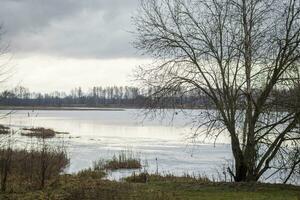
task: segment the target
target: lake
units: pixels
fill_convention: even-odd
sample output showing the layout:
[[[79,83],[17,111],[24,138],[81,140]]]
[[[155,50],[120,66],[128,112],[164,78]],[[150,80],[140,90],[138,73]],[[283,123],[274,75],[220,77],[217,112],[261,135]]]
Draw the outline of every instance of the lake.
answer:
[[[194,120],[189,117],[191,113],[184,114],[180,112],[176,113],[169,111],[168,115],[163,119],[157,118],[150,120],[148,117],[146,120],[140,110],[134,109],[124,109],[126,110],[82,111],[78,110],[72,111],[63,111],[45,110],[31,111],[29,110],[17,111],[7,117],[0,120],[0,124],[9,125],[15,129],[23,127],[40,127],[51,128],[57,131],[70,133],[59,140],[64,140],[70,159],[70,165],[66,171],[68,173],[73,173],[91,166],[94,161],[100,159],[108,159],[123,150],[128,150],[133,152],[142,159],[143,169],[153,174],[157,169],[161,173],[171,173],[177,175],[189,174],[213,176],[217,179],[219,176],[223,176],[222,172],[225,165],[231,160],[232,156],[230,146],[225,138],[220,140],[215,145],[209,142],[205,143],[195,142],[185,139],[192,134],[192,125],[188,123]],[[110,174],[107,178],[118,180],[123,177],[130,175],[133,170],[119,170]],[[28,142],[28,138],[19,135],[17,140],[20,144]],[[199,114],[202,110],[193,112]],[[1,111],[1,113],[5,113],[9,111]]]

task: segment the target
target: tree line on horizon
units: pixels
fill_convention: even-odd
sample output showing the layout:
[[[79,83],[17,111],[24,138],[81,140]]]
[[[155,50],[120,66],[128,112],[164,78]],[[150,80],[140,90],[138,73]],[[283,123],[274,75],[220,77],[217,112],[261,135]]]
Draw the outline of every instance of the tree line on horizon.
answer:
[[[171,93],[167,92],[165,96],[158,96],[157,94],[162,89],[158,87],[141,88],[129,86],[95,86],[87,90],[82,89],[82,87],[76,87],[69,92],[70,93],[57,91],[45,93],[37,92],[31,92],[27,87],[19,86],[9,90],[5,90],[0,93],[0,106],[39,106],[78,107],[86,107],[90,106],[99,107],[112,107],[116,106],[121,107],[146,108],[153,106],[154,104],[159,108],[208,108],[213,108],[213,103],[208,96],[203,93],[199,90],[190,90],[187,92],[185,88],[178,88]],[[277,99],[278,107],[282,109],[288,109],[290,103],[298,102],[300,98],[299,88],[295,88],[294,90],[276,90],[273,94],[273,98]],[[240,99],[240,107],[242,107],[244,99]]]
[[[159,88],[152,88],[142,89],[137,87],[125,86],[121,86],[93,87],[87,90],[82,89],[82,87],[77,87],[71,90],[69,93],[56,91],[47,93],[31,92],[27,87],[19,86],[12,89],[3,91],[0,94],[0,106],[64,106],[68,107],[77,106],[88,107],[86,106],[105,107],[114,107],[112,106],[141,108],[150,102],[149,101],[148,97],[152,96]],[[167,105],[171,107],[183,105],[187,107],[193,107],[192,104],[199,103],[196,105],[208,105],[209,103],[207,97],[199,95],[194,91],[184,94],[180,94],[180,90],[173,96],[164,97],[164,102],[169,102],[163,106]],[[153,98],[151,101],[155,101]]]
[[[86,91],[81,88],[83,87],[77,87],[73,89],[69,92],[63,92],[57,91],[45,93],[37,92],[31,92],[27,87],[19,86],[12,89],[3,91],[0,94],[0,105],[3,106],[91,106],[118,105],[131,106],[137,104],[137,100],[141,97],[139,90],[135,87],[123,86],[93,87]]]

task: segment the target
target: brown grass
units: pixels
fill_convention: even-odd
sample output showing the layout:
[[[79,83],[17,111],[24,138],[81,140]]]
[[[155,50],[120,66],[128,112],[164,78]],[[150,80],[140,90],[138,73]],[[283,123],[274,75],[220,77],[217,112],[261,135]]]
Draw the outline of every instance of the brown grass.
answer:
[[[81,199],[94,200],[117,200],[127,200],[131,199],[142,200],[183,200],[187,199],[196,200],[230,200],[234,199],[253,200],[253,199],[260,200],[270,199],[274,200],[293,199],[299,199],[300,192],[299,187],[287,185],[279,185],[252,183],[221,183],[207,182],[206,178],[201,179],[197,177],[188,175],[181,177],[177,177],[173,175],[154,175],[144,174],[136,177],[148,176],[148,180],[147,184],[137,181],[119,182],[103,180],[99,166],[96,165],[92,168],[81,172],[77,174],[67,175],[60,175],[42,190],[34,190],[28,187],[26,182],[19,186],[24,190],[12,191],[5,193],[0,193],[0,199],[18,200],[21,199],[33,200],[38,199],[65,200],[77,200]]]
[[[176,182],[184,183],[182,182],[189,183],[211,183],[211,182],[207,177],[203,176],[197,176],[193,175],[185,174],[182,176],[177,176],[173,174],[149,174],[146,172],[137,174],[134,172],[131,176],[124,179],[125,181],[135,183],[157,182],[169,182],[178,183]]]
[[[159,180],[157,181],[153,180],[145,184],[143,183],[115,182],[91,177],[89,172],[85,174],[61,175],[56,181],[43,190],[36,191],[30,190],[23,192],[0,193],[0,199],[18,200],[22,199],[31,200],[39,199],[62,200],[123,200],[184,200],[188,199],[193,200],[233,200],[237,199],[250,200],[264,200],[268,199],[273,200],[293,199],[297,200],[300,196],[300,192],[299,187],[287,185],[255,184],[256,183],[243,183],[242,185],[235,183],[198,183],[181,181],[173,182],[173,180],[178,178],[174,177],[169,181]],[[178,179],[183,180],[179,176]],[[165,179],[166,177],[161,178]]]
[[[57,132],[52,129],[48,129],[40,127],[37,128],[23,128],[22,130],[27,132],[22,132],[21,135],[23,136],[32,137],[48,139],[46,138],[52,138],[56,136],[58,134],[69,134],[65,132]]]
[[[103,167],[105,169],[111,170],[126,169],[139,169],[143,166],[141,164],[141,160],[137,158],[136,157],[132,152],[128,151],[123,151],[118,154],[120,155],[114,155],[112,159],[106,161]]]
[[[83,170],[82,170],[77,173],[77,176],[81,178],[88,178],[86,177],[93,179],[103,179],[106,175],[106,173],[104,171],[100,170],[95,170],[91,168]]]
[[[44,169],[44,177],[47,184],[59,177],[60,173],[68,166],[69,160],[65,152],[54,148],[50,149],[50,148],[45,151],[14,150],[0,149],[0,161],[6,156],[8,151],[11,151],[11,158],[10,165],[9,174],[7,182],[7,191],[16,191],[20,192],[28,190],[37,189],[40,187],[41,174]]]
[[[10,128],[0,124],[0,135],[5,135],[10,133]]]

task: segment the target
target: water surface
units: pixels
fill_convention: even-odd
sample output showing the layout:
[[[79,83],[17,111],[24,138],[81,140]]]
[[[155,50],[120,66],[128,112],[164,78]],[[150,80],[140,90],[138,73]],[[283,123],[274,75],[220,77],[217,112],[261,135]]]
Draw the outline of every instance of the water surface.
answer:
[[[186,136],[192,134],[191,125],[189,124],[193,119],[179,112],[174,116],[170,110],[170,114],[161,121],[159,117],[154,120],[144,119],[139,110],[131,109],[114,111],[60,111],[46,110],[32,111],[28,110],[18,111],[0,121],[3,124],[9,125],[17,129],[21,127],[40,127],[51,128],[57,131],[71,133],[64,136],[62,140],[65,142],[70,158],[70,165],[67,170],[68,173],[73,173],[91,166],[93,161],[100,159],[98,158],[108,159],[122,150],[129,150],[135,152],[141,159],[143,163],[143,170],[150,172],[154,172],[158,169],[159,173],[172,173],[177,175],[181,175],[186,173],[199,175],[218,176],[222,176],[222,169],[231,159],[230,145],[226,144],[226,139],[222,140],[217,144],[212,144],[192,143],[186,140]],[[130,170],[122,170],[110,174],[109,178],[114,179],[118,179],[132,173]],[[18,140],[23,142],[29,139],[20,136]],[[4,113],[8,111],[0,111]]]

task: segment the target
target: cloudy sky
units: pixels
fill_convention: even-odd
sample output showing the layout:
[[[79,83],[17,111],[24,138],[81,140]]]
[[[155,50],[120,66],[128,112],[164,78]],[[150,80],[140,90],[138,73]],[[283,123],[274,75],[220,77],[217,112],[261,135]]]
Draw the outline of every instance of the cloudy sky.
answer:
[[[133,37],[132,32],[134,28],[131,18],[136,12],[138,4],[138,0],[0,0],[0,21],[2,25],[2,29],[1,46],[9,44],[9,56],[6,57],[9,61],[10,70],[12,75],[9,79],[6,87],[17,85],[22,85],[27,87],[34,91],[43,91],[63,90],[67,91],[74,87],[80,86],[87,88],[96,85],[128,85],[132,84],[130,74],[135,67],[147,61],[145,58],[140,57],[138,53],[132,46]],[[3,57],[0,62],[6,62]]]

